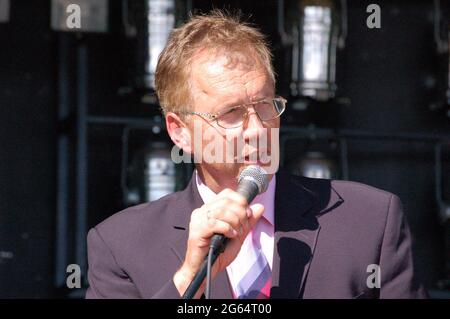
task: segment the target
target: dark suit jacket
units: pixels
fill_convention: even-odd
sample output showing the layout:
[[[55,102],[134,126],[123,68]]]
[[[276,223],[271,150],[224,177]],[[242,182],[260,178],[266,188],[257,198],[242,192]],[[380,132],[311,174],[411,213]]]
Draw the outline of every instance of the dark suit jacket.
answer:
[[[277,176],[275,203],[275,238],[273,260],[271,298],[412,298],[425,297],[425,292],[414,276],[410,233],[399,198],[395,195],[360,183],[299,177],[280,172]],[[185,190],[167,196],[159,200],[129,208],[112,216],[91,230],[88,235],[89,287],[86,298],[180,298],[171,278],[183,262],[188,236],[188,226],[191,212],[203,204],[193,178]],[[233,298],[225,270],[214,279],[212,286],[212,298]],[[366,281],[374,272],[367,267],[372,264],[380,265],[381,289],[369,288]]]

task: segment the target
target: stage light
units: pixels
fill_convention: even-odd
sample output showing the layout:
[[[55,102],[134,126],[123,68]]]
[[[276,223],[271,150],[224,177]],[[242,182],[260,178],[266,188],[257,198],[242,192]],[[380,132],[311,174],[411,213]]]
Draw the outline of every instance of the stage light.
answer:
[[[10,0],[0,0],[0,23],[4,23],[9,22],[10,10]]]
[[[290,48],[291,71],[290,88],[291,95],[295,97],[300,96],[309,97],[321,101],[325,101],[334,97],[337,86],[335,81],[336,65],[336,47],[344,48],[344,35],[345,27],[340,27],[339,22],[346,19],[346,9],[345,1],[341,1],[341,14],[332,0],[307,0],[287,1],[287,11],[284,7],[284,0],[280,0],[278,4],[278,27],[284,47]]]
[[[136,89],[153,90],[155,87],[155,74],[158,58],[167,43],[168,38],[176,23],[176,9],[183,6],[177,0],[138,0],[125,0],[123,3],[123,21],[126,35],[130,38],[136,38],[137,44],[135,52],[136,59],[133,83]]]
[[[448,35],[448,39],[447,43],[448,47],[447,51],[448,63],[448,67],[447,72],[448,70],[447,88],[447,94],[446,92],[447,99],[447,103],[450,107],[450,26],[449,24]],[[448,117],[450,117],[450,108],[447,113]]]
[[[447,108],[447,116],[450,117],[450,108],[447,107],[450,105],[450,27],[448,18],[448,14],[444,13],[447,11],[442,6],[441,0],[434,0],[433,14],[434,30],[434,38],[436,45],[436,50],[438,54],[439,62],[439,71],[438,76],[439,86],[439,96],[436,108],[440,109],[443,107]],[[443,97],[445,93],[445,102]]]
[[[339,175],[336,163],[329,157],[325,153],[318,151],[308,151],[303,155],[292,165],[291,170],[292,173],[297,175],[302,176],[313,178],[320,178],[329,179],[338,178],[338,174]]]
[[[153,201],[173,192],[176,190],[176,183],[177,179],[175,165],[171,158],[171,148],[167,143],[161,142],[151,142],[140,150],[136,152],[131,164],[128,168],[128,179],[129,183],[126,188],[126,193],[124,197],[126,205],[133,205],[145,202]]]

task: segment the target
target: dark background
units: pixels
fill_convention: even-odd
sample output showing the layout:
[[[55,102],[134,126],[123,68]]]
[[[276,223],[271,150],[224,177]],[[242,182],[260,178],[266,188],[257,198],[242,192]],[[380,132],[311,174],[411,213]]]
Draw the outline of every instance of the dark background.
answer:
[[[77,263],[75,249],[80,243],[76,238],[77,190],[75,186],[77,159],[74,152],[78,148],[76,124],[79,87],[77,61],[80,45],[85,48],[88,74],[86,83],[89,115],[127,116],[152,121],[158,113],[157,105],[142,103],[136,94],[123,94],[121,89],[129,84],[134,44],[124,37],[120,22],[121,6],[118,1],[110,1],[109,31],[104,34],[70,34],[52,31],[50,27],[50,1],[43,0],[33,1],[15,0],[11,5],[10,22],[0,24],[0,251],[12,253],[12,257],[0,258],[0,298],[39,298],[80,296],[63,288],[66,269],[56,266],[57,192],[58,188],[57,141],[61,135],[67,136],[69,165],[65,177],[69,183],[66,191],[68,210],[66,263]],[[337,71],[338,97],[330,103],[311,103],[307,111],[296,111],[288,107],[283,119],[286,126],[352,130],[390,134],[407,133],[446,136],[449,149],[450,121],[444,101],[448,61],[448,55],[437,54],[433,31],[433,1],[348,1],[348,33],[345,49],[338,53]],[[439,289],[438,283],[449,276],[446,264],[450,258],[450,248],[444,244],[449,235],[444,226],[439,223],[435,189],[434,162],[434,144],[430,141],[416,141],[388,139],[350,139],[348,143],[349,179],[381,188],[400,195],[412,229],[414,255],[418,271],[429,289]],[[121,145],[121,125],[89,125],[87,163],[87,213],[86,228],[90,228],[105,218],[124,208],[120,185]],[[207,11],[213,4],[217,7],[239,8],[268,35],[274,51],[279,94],[288,97],[285,55],[276,31],[276,1],[193,1],[193,8]],[[371,3],[378,3],[382,10],[382,29],[368,29],[366,25],[366,6]],[[450,157],[444,147],[443,176],[444,197],[450,202]],[[286,147],[286,162],[293,161],[297,156],[299,144]],[[67,117],[58,121],[58,106],[63,99],[68,107]],[[165,134],[148,133],[148,138],[165,140]]]

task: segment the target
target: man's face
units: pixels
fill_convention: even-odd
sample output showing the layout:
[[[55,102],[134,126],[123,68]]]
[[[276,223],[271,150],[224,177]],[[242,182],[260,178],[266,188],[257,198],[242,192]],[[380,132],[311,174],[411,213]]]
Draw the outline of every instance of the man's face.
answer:
[[[209,118],[196,115],[190,117],[188,123],[191,133],[195,156],[201,161],[199,165],[217,180],[221,178],[234,179],[238,176],[242,168],[250,164],[257,164],[267,168],[275,163],[266,161],[268,157],[276,156],[278,161],[278,133],[272,138],[273,129],[278,129],[280,125],[279,117],[270,121],[262,122],[258,117],[253,107],[249,107],[246,119],[240,127],[225,129]],[[219,52],[215,53],[205,50],[200,52],[195,56],[191,71],[191,93],[194,111],[212,114],[220,114],[226,112],[232,107],[274,97],[274,84],[256,55],[251,53],[246,54],[240,53]],[[211,154],[215,160],[211,161]],[[274,142],[277,147],[272,147]]]

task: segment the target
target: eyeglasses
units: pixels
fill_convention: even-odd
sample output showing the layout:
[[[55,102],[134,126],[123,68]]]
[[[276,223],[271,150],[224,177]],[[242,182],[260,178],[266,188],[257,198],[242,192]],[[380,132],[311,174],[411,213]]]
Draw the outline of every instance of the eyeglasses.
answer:
[[[227,129],[241,127],[248,117],[248,111],[249,107],[253,107],[259,119],[263,122],[271,121],[279,117],[285,111],[287,100],[282,97],[278,96],[274,98],[268,98],[250,103],[232,107],[220,112],[214,114],[203,112],[183,112],[183,114],[197,115],[203,118],[207,118],[216,122],[218,126]]]

